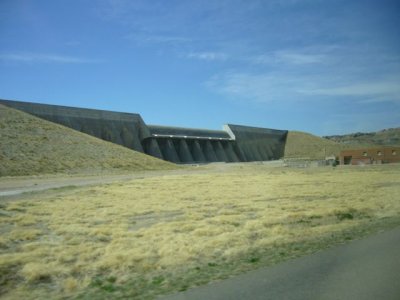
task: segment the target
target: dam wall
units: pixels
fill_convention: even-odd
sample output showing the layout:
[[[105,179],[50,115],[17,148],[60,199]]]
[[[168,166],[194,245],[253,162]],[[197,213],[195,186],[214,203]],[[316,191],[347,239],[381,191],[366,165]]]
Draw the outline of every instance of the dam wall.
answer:
[[[194,163],[227,162],[244,162],[274,160],[283,157],[287,134],[287,131],[230,124],[224,125],[223,130],[212,130],[165,126],[153,125],[146,125],[139,114],[116,112],[92,109],[70,107],[0,99],[0,103],[7,106],[96,137],[168,161],[185,164]]]
[[[148,125],[151,137],[144,139],[145,144],[144,148],[146,153],[157,153],[154,156],[177,163],[196,163],[219,162],[238,162],[239,160],[233,150],[234,140],[230,137],[228,133],[224,131],[187,128],[173,127],[153,125]]]
[[[57,123],[76,130],[96,137],[101,139],[121,145],[137,151],[143,152],[141,140],[149,136],[149,131],[144,122],[139,114],[125,113],[116,112],[92,109],[80,108],[25,102],[4,100],[0,100],[0,104],[19,110],[52,122]]]
[[[266,161],[279,159],[284,156],[284,152],[288,130],[280,130],[245,126],[228,124],[224,125],[224,129],[235,141],[235,148],[239,155],[241,161]]]

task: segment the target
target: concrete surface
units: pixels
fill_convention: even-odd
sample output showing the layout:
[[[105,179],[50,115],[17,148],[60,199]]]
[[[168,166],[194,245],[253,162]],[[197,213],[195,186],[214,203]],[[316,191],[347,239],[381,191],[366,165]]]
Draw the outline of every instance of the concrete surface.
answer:
[[[246,126],[228,124],[224,125],[224,129],[235,141],[235,149],[241,161],[266,161],[276,159],[283,157],[288,131]]]
[[[392,230],[344,245],[338,246],[325,251],[267,268],[261,269],[219,282],[214,283],[173,295],[159,297],[163,300],[202,299],[236,300],[243,299],[259,300],[264,299],[310,300],[314,299],[329,300],[334,299],[347,300],[370,300],[375,299],[400,300],[400,227]]]

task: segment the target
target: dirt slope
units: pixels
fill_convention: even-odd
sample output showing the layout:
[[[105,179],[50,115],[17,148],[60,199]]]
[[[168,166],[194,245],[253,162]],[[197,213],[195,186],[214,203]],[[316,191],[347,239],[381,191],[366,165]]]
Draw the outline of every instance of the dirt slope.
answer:
[[[123,171],[160,170],[178,168],[175,165],[115,144],[110,143],[65,127],[4,106],[0,104],[0,176],[10,176],[67,173],[90,173],[114,171]]]

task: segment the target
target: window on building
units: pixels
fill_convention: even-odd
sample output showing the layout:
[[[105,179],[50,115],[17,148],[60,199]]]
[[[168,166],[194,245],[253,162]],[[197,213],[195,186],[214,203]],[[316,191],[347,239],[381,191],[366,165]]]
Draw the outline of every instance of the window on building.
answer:
[[[352,156],[344,156],[343,163],[344,161],[344,165],[348,165],[352,164]]]
[[[396,155],[396,153],[397,155],[396,150],[392,150],[392,155]]]
[[[380,156],[382,155],[382,152],[381,151],[377,151],[377,155]]]
[[[362,155],[366,157],[367,156],[367,152],[365,150]]]

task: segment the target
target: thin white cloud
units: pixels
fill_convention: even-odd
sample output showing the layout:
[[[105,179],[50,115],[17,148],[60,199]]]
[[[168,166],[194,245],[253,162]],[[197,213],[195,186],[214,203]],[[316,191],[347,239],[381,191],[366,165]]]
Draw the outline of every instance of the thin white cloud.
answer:
[[[222,61],[227,59],[228,57],[226,54],[217,52],[192,52],[186,55],[187,58],[203,60],[210,61],[218,61],[216,60]]]
[[[13,62],[36,63],[51,63],[74,64],[81,64],[94,63],[98,63],[103,62],[100,60],[83,58],[79,57],[66,56],[50,54],[46,54],[18,53],[10,53],[8,54],[0,54],[0,60],[5,61]]]
[[[298,65],[325,63],[328,59],[328,56],[324,54],[312,53],[305,53],[293,51],[284,50],[275,51],[270,53],[257,56],[252,59],[252,61],[258,64],[277,64]]]
[[[299,85],[299,79],[284,76],[277,74],[258,74],[236,73],[231,72],[225,74],[214,76],[206,82],[206,86],[215,91],[226,96],[236,98],[241,98],[256,102],[265,102],[263,103],[278,101],[287,98],[292,98],[297,94],[295,87]]]
[[[132,33],[130,34],[125,36],[124,38],[128,40],[131,40],[135,42],[140,45],[149,44],[178,44],[187,43],[193,41],[191,40],[193,39],[182,36],[171,35],[159,34],[159,35],[144,33]]]
[[[305,64],[311,64],[325,62],[323,61],[327,58],[323,55],[317,54],[303,54],[299,53],[281,52],[277,52],[277,57],[279,61],[291,64],[300,64],[298,65]]]
[[[144,40],[148,42],[161,43],[175,43],[190,42],[191,40],[191,39],[179,36],[155,35],[150,35],[144,38]]]
[[[206,82],[206,86],[212,90],[229,97],[245,99],[250,101],[266,103],[271,102],[287,101],[291,102],[295,101],[320,100],[324,97],[346,98],[360,102],[400,102],[400,81],[398,77],[383,79],[369,79],[362,82],[348,84],[353,80],[346,77],[339,79],[332,77],[328,74],[319,74],[296,76],[282,72],[275,72],[258,74],[227,72],[227,73],[214,76]]]
[[[302,90],[302,93],[313,95],[340,96],[378,96],[400,98],[400,80],[388,79],[386,80],[377,81],[373,82],[366,82],[335,87],[329,88],[320,88],[308,90]]]

